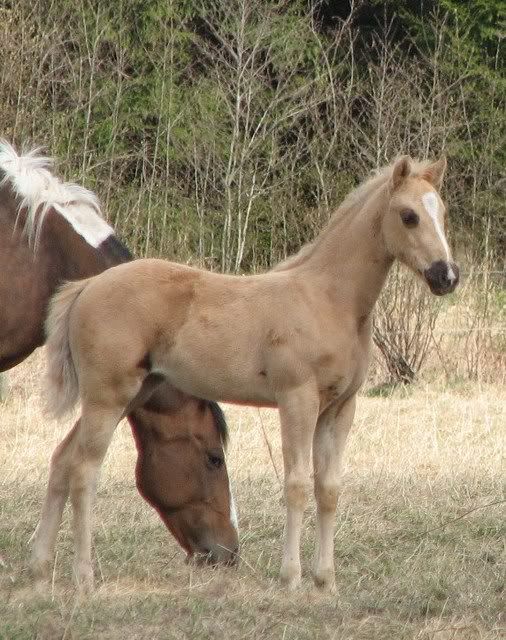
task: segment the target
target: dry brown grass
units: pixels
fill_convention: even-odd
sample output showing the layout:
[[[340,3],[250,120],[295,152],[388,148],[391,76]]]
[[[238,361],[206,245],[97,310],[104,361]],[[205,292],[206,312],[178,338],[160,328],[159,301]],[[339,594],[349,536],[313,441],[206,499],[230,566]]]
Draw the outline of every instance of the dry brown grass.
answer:
[[[474,385],[443,389],[420,384],[407,392],[398,391],[388,398],[361,397],[347,452],[343,494],[335,539],[338,593],[335,597],[316,593],[306,572],[302,589],[290,595],[280,590],[276,578],[280,557],[283,517],[281,490],[265,441],[262,424],[273,449],[275,465],[282,473],[276,412],[233,408],[226,410],[232,429],[229,464],[239,505],[243,560],[238,570],[196,568],[183,563],[183,556],[152,511],[135,493],[133,471],[135,452],[128,428],[119,428],[103,469],[96,510],[95,541],[96,594],[87,601],[76,601],[70,580],[71,540],[67,515],[58,545],[53,587],[46,598],[33,596],[26,567],[29,538],[36,524],[46,481],[49,455],[65,430],[42,416],[39,379],[43,363],[40,354],[11,373],[8,402],[1,407],[2,437],[0,456],[0,639],[41,638],[163,638],[398,639],[409,638],[442,640],[504,637],[503,597],[504,505],[498,503],[503,497],[506,393],[503,387]],[[310,505],[303,543],[303,556],[306,569],[311,560],[314,505]]]

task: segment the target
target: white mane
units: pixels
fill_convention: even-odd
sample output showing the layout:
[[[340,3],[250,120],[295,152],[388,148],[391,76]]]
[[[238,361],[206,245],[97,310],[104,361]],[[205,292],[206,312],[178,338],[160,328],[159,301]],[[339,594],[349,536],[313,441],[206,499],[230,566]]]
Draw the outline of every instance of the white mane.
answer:
[[[34,149],[19,156],[12,145],[4,140],[0,140],[0,169],[5,175],[0,185],[8,183],[15,194],[21,201],[19,210],[26,209],[26,219],[23,230],[30,244],[37,246],[43,221],[50,208],[57,210],[89,244],[96,247],[114,232],[101,216],[100,207],[97,196],[92,192],[76,184],[63,182],[49,171],[53,164],[51,159],[40,154],[40,149]]]

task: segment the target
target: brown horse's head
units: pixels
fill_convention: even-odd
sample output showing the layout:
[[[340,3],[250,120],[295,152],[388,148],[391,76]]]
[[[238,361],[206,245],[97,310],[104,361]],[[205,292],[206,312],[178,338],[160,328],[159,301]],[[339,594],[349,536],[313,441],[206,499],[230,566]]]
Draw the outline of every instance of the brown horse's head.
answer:
[[[155,401],[129,415],[138,451],[136,474],[137,486],[140,493],[157,511],[168,528],[189,556],[201,557],[212,563],[220,562],[230,564],[236,562],[238,547],[237,518],[225,462],[224,449],[227,434],[225,420],[218,405],[188,397],[182,406],[168,412],[166,407],[157,407]]]
[[[445,233],[445,207],[439,193],[447,163],[444,157],[430,164],[414,164],[406,155],[395,161],[389,183],[390,205],[383,219],[383,232],[388,251],[394,257],[399,259],[425,280],[432,292],[437,295],[442,295],[452,292],[459,282],[459,269],[453,261]]]

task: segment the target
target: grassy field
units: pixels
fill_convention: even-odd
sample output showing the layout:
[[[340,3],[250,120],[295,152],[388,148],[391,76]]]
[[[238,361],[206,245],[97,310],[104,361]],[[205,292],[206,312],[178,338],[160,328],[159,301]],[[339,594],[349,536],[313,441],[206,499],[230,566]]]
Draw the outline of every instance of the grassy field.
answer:
[[[43,362],[40,354],[9,374],[10,390],[6,404],[1,407],[0,486],[0,639],[82,639],[221,638],[338,639],[497,639],[506,637],[504,574],[505,512],[504,497],[506,390],[498,386],[463,386],[447,389],[420,385],[387,397],[361,397],[346,456],[343,493],[335,538],[338,595],[322,595],[313,588],[308,572],[312,552],[314,504],[308,509],[303,542],[304,586],[295,593],[283,593],[277,582],[283,523],[282,491],[274,466],[282,473],[277,416],[275,411],[230,408],[226,411],[233,431],[228,461],[240,514],[242,561],[238,570],[200,568],[184,564],[184,557],[153,511],[136,494],[133,472],[135,453],[129,430],[123,424],[117,431],[102,474],[96,508],[94,556],[97,592],[87,600],[76,600],[71,581],[71,538],[67,513],[58,544],[53,584],[47,597],[33,595],[26,566],[30,537],[36,525],[46,481],[49,455],[66,429],[43,417],[39,380]],[[269,456],[266,436],[273,448],[273,462]]]

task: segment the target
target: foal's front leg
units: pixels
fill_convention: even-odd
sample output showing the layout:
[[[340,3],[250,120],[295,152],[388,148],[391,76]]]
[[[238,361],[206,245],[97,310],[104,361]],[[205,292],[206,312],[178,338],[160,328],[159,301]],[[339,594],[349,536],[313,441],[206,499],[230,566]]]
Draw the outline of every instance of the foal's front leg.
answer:
[[[318,414],[319,399],[317,391],[311,383],[307,385],[284,393],[278,397],[278,403],[281,427],[282,445],[284,464],[284,481],[286,508],[286,522],[283,555],[280,573],[281,581],[290,589],[296,588],[301,582],[300,540],[304,510],[308,500],[311,451],[311,444]]]
[[[335,589],[334,554],[334,532],[336,508],[339,494],[342,457],[347,436],[353,420],[356,402],[354,395],[339,407],[334,405],[329,408],[319,417],[314,435],[313,448],[314,481],[317,506],[317,540],[314,557],[313,576],[316,586],[331,591]]]

